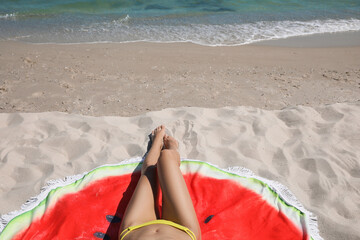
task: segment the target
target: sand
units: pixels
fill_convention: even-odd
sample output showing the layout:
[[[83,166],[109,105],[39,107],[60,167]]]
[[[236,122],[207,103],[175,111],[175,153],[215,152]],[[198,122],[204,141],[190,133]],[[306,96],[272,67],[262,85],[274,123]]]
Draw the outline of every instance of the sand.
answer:
[[[148,142],[148,135],[158,124],[166,124],[169,133],[179,140],[181,157],[207,161],[221,167],[242,166],[250,169],[257,175],[280,182],[289,188],[306,208],[318,215],[320,234],[325,239],[359,239],[360,190],[360,47],[300,48],[265,46],[207,47],[190,44],[166,44],[146,43],[112,44],[35,45],[16,42],[0,42],[0,196],[0,214],[18,209],[29,198],[38,194],[41,188],[48,180],[61,178],[87,171],[106,163],[115,163],[145,154]]]
[[[278,109],[295,105],[314,106],[339,102],[356,101],[360,99],[360,47],[320,48],[295,48],[264,46],[208,47],[187,43],[158,44],[154,43],[96,44],[58,45],[37,45],[14,42],[0,42],[0,112],[34,112],[57,111],[97,116],[109,115],[132,116],[169,107],[181,107],[186,106],[199,107],[251,106],[267,109]]]

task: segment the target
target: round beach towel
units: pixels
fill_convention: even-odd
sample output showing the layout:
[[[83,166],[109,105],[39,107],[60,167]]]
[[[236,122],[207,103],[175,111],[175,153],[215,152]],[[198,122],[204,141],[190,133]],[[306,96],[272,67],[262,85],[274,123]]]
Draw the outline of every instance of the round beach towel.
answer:
[[[251,171],[244,168],[233,168],[224,170],[205,162],[194,160],[182,159],[181,169],[194,205],[200,225],[203,240],[234,239],[238,240],[291,239],[305,240],[310,239],[321,239],[318,233],[315,219],[310,212],[306,211],[288,190],[278,183],[254,176]],[[22,210],[2,216],[2,231],[0,235],[0,240],[15,239],[23,240],[32,239],[40,240],[57,239],[65,240],[76,239],[118,239],[118,233],[122,217],[140,176],[141,157],[120,164],[101,166],[87,173],[67,178],[63,180],[50,182],[41,194],[24,205]]]

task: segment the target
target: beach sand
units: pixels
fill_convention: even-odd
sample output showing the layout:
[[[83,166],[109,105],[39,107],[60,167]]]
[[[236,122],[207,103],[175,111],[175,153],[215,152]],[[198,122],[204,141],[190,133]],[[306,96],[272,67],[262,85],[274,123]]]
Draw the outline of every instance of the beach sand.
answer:
[[[33,112],[56,111],[98,116],[109,115],[132,116],[164,108],[188,106],[198,107],[251,106],[267,109],[278,109],[295,105],[314,106],[339,102],[356,101],[360,99],[360,47],[324,48],[294,48],[263,46],[208,47],[187,43],[174,43],[168,44],[150,43],[99,44],[54,45],[38,45],[15,42],[0,42],[0,112]]]
[[[278,181],[289,188],[303,205],[317,216],[321,235],[325,239],[359,239],[360,187],[360,47],[297,48],[266,46],[208,47],[185,43],[168,44],[150,43],[56,45],[47,44],[38,45],[15,42],[0,42],[0,174],[0,214],[18,209],[27,199],[38,194],[41,188],[47,181],[81,173],[107,163],[115,163],[145,154],[149,132],[159,124],[166,124],[169,133],[179,140],[181,157],[208,161],[222,168],[241,166],[248,168],[259,176]]]

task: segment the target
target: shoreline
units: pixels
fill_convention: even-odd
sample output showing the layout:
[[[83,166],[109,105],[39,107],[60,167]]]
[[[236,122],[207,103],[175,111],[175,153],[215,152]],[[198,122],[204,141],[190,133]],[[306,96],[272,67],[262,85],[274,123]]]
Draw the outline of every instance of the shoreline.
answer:
[[[324,33],[315,33],[307,35],[293,36],[285,38],[272,39],[256,41],[251,43],[240,44],[236,45],[207,45],[194,42],[190,41],[176,42],[163,42],[139,40],[140,41],[114,42],[109,41],[97,42],[89,42],[67,43],[46,42],[42,43],[37,43],[24,41],[13,39],[0,39],[0,43],[3,42],[17,42],[26,44],[37,45],[65,45],[102,44],[144,44],[148,43],[153,44],[193,44],[198,46],[207,47],[229,47],[252,46],[270,46],[283,47],[306,48],[321,48],[344,47],[355,47],[360,46],[360,31],[348,31],[344,32]]]
[[[360,46],[360,31],[349,31],[347,32],[323,33],[312,34],[308,35],[290,37],[282,39],[265,40],[252,44],[255,45],[271,46],[284,47],[307,48],[321,48],[344,47],[353,47]]]

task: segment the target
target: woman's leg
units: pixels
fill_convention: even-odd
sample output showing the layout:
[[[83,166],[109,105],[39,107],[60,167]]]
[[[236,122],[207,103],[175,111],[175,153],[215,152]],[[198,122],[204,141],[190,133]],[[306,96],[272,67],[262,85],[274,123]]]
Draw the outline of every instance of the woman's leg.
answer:
[[[160,152],[163,146],[163,140],[165,133],[165,128],[163,125],[156,128],[153,132],[153,138],[152,145],[143,163],[141,172],[141,176],[139,180],[125,212],[123,218],[120,229],[120,233],[128,227],[140,224],[157,219],[156,206],[155,207],[156,199],[155,201],[157,185],[156,165],[160,155]]]
[[[178,148],[178,143],[172,136],[164,136],[164,150],[161,151],[157,166],[158,176],[162,192],[163,199],[162,214],[163,219],[169,220],[184,226],[193,231],[196,236],[197,240],[200,240],[201,236],[201,232],[199,224],[192,201],[185,182],[179,167],[180,165],[180,156],[177,150]]]

